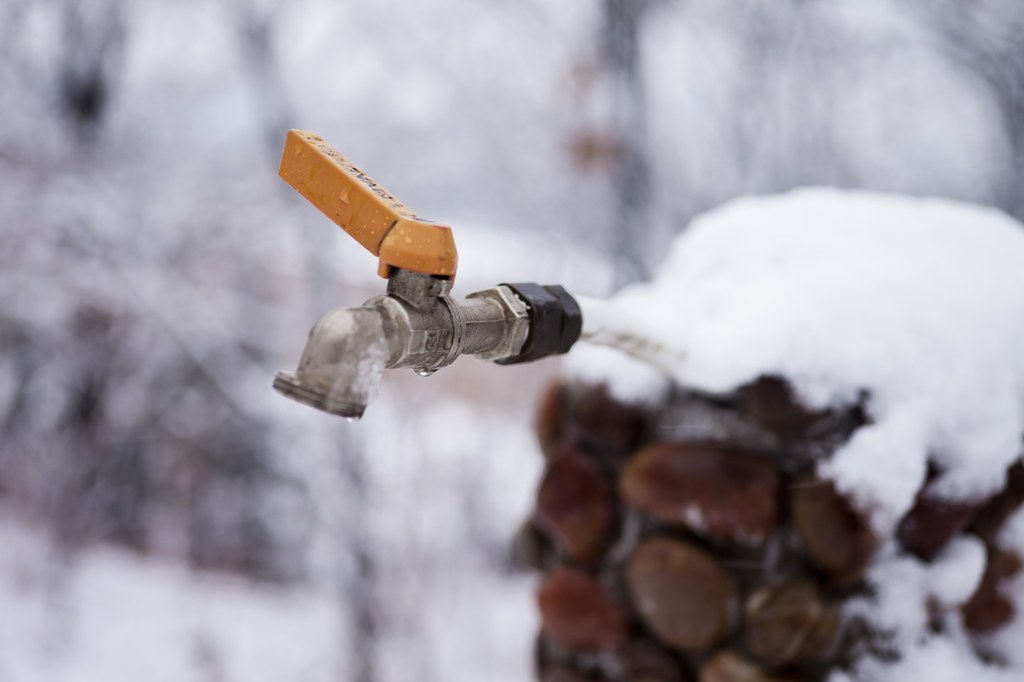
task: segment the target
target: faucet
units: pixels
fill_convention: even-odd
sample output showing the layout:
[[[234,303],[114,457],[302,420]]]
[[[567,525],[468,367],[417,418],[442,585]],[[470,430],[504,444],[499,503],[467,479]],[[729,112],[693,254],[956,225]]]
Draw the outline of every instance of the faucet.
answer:
[[[420,218],[315,133],[293,130],[288,133],[280,167],[281,177],[379,259],[378,273],[387,279],[386,294],[369,299],[361,307],[328,311],[312,329],[295,372],[278,372],[272,385],[279,393],[322,411],[358,420],[377,393],[383,370],[393,368],[410,368],[424,377],[453,362],[463,354],[503,364],[515,364],[567,352],[581,336],[583,319],[579,302],[561,286],[511,282],[476,292],[456,301],[450,294],[457,268],[457,255],[450,227]]]

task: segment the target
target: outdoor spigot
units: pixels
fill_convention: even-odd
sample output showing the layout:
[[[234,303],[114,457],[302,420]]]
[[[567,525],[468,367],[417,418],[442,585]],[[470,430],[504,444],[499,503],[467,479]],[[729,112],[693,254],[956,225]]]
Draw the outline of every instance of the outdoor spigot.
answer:
[[[580,336],[583,320],[578,302],[562,287],[527,283],[501,284],[455,301],[450,294],[458,262],[451,228],[420,218],[313,132],[289,131],[281,165],[280,176],[380,259],[378,273],[388,278],[387,293],[370,299],[360,308],[330,310],[313,327],[296,371],[277,374],[273,386],[282,394],[326,412],[357,419],[376,396],[383,369],[407,367],[424,376],[452,363],[459,355],[470,355],[508,365],[566,352]]]

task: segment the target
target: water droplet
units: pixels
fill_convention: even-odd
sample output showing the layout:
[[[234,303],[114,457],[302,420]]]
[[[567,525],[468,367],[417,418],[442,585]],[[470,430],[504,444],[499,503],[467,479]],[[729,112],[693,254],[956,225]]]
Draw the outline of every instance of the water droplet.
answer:
[[[433,369],[424,368],[420,368],[415,370],[418,375],[422,377],[426,377],[430,376],[437,371]]]
[[[362,416],[345,416],[344,418],[346,422],[348,422],[352,423],[360,421],[361,417]]]

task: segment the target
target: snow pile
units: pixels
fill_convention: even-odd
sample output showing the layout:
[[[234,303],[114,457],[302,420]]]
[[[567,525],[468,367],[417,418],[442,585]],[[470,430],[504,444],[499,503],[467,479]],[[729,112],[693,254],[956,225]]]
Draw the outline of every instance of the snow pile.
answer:
[[[6,551],[0,557],[0,603],[4,604],[0,627],[0,679],[9,682],[62,679],[71,682],[114,682],[124,680],[182,681],[206,679],[260,681],[299,679],[316,682],[336,679],[345,626],[335,604],[323,594],[306,588],[276,590],[227,576],[197,574],[155,558],[143,558],[124,550],[96,547],[63,562],[57,548],[34,531],[0,517],[0,538]]]
[[[764,374],[785,375],[808,405],[837,407],[867,396],[866,407],[873,423],[863,429],[825,465],[824,473],[857,498],[884,533],[910,508],[931,460],[945,472],[937,489],[950,498],[976,498],[1000,488],[1006,466],[1019,456],[1024,422],[1024,243],[1024,230],[1016,221],[994,210],[937,199],[912,199],[871,193],[808,189],[786,195],[738,200],[698,218],[676,242],[653,282],[632,285],[610,303],[644,337],[669,350],[678,361],[670,368],[677,382],[709,392],[728,392]]]
[[[1019,682],[1024,670],[1024,653],[1020,645],[1024,640],[1024,620],[1018,618],[986,640],[970,642],[954,616],[945,622],[946,634],[938,635],[930,628],[926,613],[919,605],[930,599],[944,606],[954,607],[965,603],[977,586],[984,568],[984,548],[979,540],[971,537],[956,538],[930,565],[911,557],[897,554],[895,546],[886,547],[881,558],[867,577],[878,594],[872,599],[865,598],[853,604],[850,611],[893,635],[892,645],[899,651],[899,660],[863,659],[853,674],[834,674],[829,682],[901,682],[905,680],[927,679],[936,682]],[[1024,512],[1016,512],[995,542],[1000,547],[1024,549]],[[1024,582],[1019,577],[1006,588],[1017,604],[1024,602]],[[976,645],[1005,666],[986,665],[973,653]]]
[[[654,281],[629,286],[585,322],[593,337],[607,342],[618,334],[635,355],[647,354],[680,384],[711,393],[728,393],[764,374],[788,377],[804,402],[815,407],[838,407],[862,401],[871,421],[818,467],[868,513],[881,537],[891,537],[896,523],[911,508],[931,462],[942,472],[932,490],[950,499],[979,499],[1003,487],[1006,467],[1020,456],[1024,421],[1024,234],[1021,224],[995,210],[948,201],[807,188],[787,195],[741,199],[700,217],[676,241]],[[866,660],[851,676],[835,675],[837,680],[973,679],[988,682],[1019,679],[1024,666],[1024,620],[1019,619],[985,644],[1009,669],[986,666],[975,654],[959,622],[948,622],[944,636],[931,632],[924,604],[930,601],[952,608],[964,603],[976,589],[985,566],[984,546],[974,538],[959,538],[930,564],[901,553],[894,542],[883,548],[868,579],[876,594],[849,607],[892,636],[900,661]],[[582,355],[569,365],[570,374],[590,382],[603,378],[621,399],[654,398],[664,388],[646,374],[637,379],[630,365],[601,366],[601,356]],[[1017,514],[999,538],[1000,546],[1024,552],[1024,514]],[[1024,580],[1011,587],[1024,602]]]

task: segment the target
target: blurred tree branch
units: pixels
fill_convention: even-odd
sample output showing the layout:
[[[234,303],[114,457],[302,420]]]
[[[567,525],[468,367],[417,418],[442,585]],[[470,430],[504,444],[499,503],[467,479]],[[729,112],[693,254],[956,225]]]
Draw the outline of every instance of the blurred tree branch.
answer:
[[[619,163],[614,166],[613,179],[616,195],[612,248],[616,264],[618,286],[648,277],[650,273],[648,242],[650,235],[650,166],[647,154],[645,87],[640,62],[640,28],[644,16],[651,5],[651,0],[603,0],[603,24],[600,42],[604,62],[611,75],[615,134],[620,142]]]
[[[88,145],[94,143],[97,132],[109,108],[110,99],[116,86],[116,79],[123,68],[125,32],[122,0],[95,0],[89,3],[76,0],[61,0],[63,40],[59,64],[60,99],[63,111],[76,128],[79,141]]]
[[[966,66],[986,86],[1000,113],[1009,148],[1010,164],[999,192],[1000,207],[1020,219],[1024,219],[1024,3],[1001,0],[919,0],[912,5],[937,34],[952,63]]]

